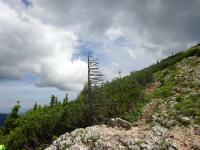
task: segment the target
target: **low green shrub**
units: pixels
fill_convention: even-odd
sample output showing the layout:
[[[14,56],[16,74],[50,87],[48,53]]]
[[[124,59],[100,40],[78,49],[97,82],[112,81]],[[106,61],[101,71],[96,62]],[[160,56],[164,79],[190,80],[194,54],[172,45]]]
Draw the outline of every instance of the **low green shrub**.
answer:
[[[178,96],[177,98],[176,96],[176,101],[179,102],[183,101],[183,97],[182,96]]]
[[[174,86],[172,83],[169,83],[165,85],[161,87],[160,87],[153,93],[153,97],[158,98],[164,98],[168,97],[172,95],[172,90]]]
[[[197,122],[198,122],[198,118],[200,118],[200,94],[196,94],[198,95],[193,95],[188,98],[183,99],[182,97],[180,102],[179,100],[181,99],[179,98],[177,99],[180,99],[176,102],[178,102],[175,106],[176,109],[179,113],[180,114],[190,117],[193,117],[196,121]]]
[[[142,116],[144,107],[148,102],[148,100],[143,100],[145,101],[141,101],[141,103],[139,103],[136,105],[135,105],[133,109],[128,112],[126,112],[121,116],[122,118],[131,122],[135,122],[136,121]]]

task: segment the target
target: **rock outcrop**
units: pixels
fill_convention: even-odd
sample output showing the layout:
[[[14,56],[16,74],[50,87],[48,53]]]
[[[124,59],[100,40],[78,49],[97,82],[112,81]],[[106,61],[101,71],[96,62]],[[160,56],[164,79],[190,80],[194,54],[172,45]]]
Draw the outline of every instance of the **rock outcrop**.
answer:
[[[118,128],[122,127],[120,128],[131,129],[132,128],[132,124],[129,122],[120,118],[110,118],[107,123],[108,126],[115,127],[120,127]]]
[[[132,150],[147,149],[159,149],[169,147],[170,145],[168,144],[166,139],[169,137],[169,130],[158,125],[155,126],[150,129],[152,130],[147,131],[143,131],[138,128],[139,127],[133,127],[131,130],[127,130],[122,128],[113,127],[109,127],[105,125],[96,125],[98,126],[94,126],[88,127],[84,129],[80,128],[81,129],[77,129],[70,133],[66,133],[62,135],[56,140],[53,143],[50,147],[46,148],[46,150],[58,150],[63,149],[78,150],[76,149],[85,150],[100,150],[104,149],[115,150],[121,149],[119,150],[128,149]]]
[[[128,130],[121,128],[114,127],[109,127],[105,125],[98,125],[85,128],[85,129],[81,128],[77,129],[70,133],[66,133],[62,135],[56,140],[52,144],[52,145],[44,150],[159,150],[163,149],[168,150],[182,150],[187,143],[187,141],[183,141],[181,144],[181,138],[177,139],[177,135],[174,134],[174,131],[169,131],[171,130],[157,124],[152,127],[138,128],[140,127],[132,127],[132,129]],[[198,149],[200,145],[195,137],[190,146],[188,150],[194,149],[194,150]],[[181,135],[185,137],[185,134]]]

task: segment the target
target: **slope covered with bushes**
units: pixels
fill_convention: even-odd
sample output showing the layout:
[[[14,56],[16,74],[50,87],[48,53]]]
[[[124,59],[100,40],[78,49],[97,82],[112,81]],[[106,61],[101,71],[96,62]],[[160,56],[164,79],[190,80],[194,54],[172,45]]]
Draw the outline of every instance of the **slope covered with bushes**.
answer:
[[[162,79],[168,72],[158,73],[169,67],[168,71],[173,71],[173,66],[185,58],[192,56],[200,56],[200,45],[196,45],[188,50],[169,57],[156,64],[150,66],[139,71],[133,72],[129,75],[122,78],[118,78],[106,83],[103,87],[97,87],[94,89],[92,97],[95,110],[93,113],[94,118],[89,118],[89,109],[87,101],[87,86],[82,90],[76,100],[62,103],[57,101],[48,106],[34,106],[34,108],[28,111],[25,115],[15,118],[15,125],[10,128],[5,127],[0,133],[0,140],[7,145],[8,149],[34,149],[38,148],[39,149],[44,147],[52,141],[57,136],[68,131],[72,131],[76,128],[85,127],[91,125],[91,123],[97,123],[102,122],[111,117],[121,117],[130,121],[136,121],[142,114],[144,106],[150,101],[152,97],[167,97],[171,95],[172,89],[176,83],[176,81],[172,81],[165,83],[166,81]],[[155,80],[159,80],[163,86],[160,86],[150,97],[145,95],[145,89]],[[179,98],[180,102],[176,107],[181,110],[188,109],[183,107],[185,103],[188,103],[187,99]],[[9,120],[5,123],[10,126]],[[192,98],[195,104],[196,98]]]
[[[152,150],[156,149],[163,150],[195,150],[200,149],[200,75],[200,58],[197,54],[186,58],[170,66],[158,71],[153,74],[154,78],[154,82],[145,88],[144,94],[146,99],[148,99],[148,103],[145,105],[132,106],[138,110],[131,113],[127,113],[128,119],[139,117],[138,121],[131,123],[128,122],[119,118],[112,118],[106,123],[88,127],[75,129],[73,132],[63,134],[58,138],[47,148],[44,150],[65,149],[118,149],[127,149],[136,150],[145,149]],[[135,104],[141,104],[138,100]]]

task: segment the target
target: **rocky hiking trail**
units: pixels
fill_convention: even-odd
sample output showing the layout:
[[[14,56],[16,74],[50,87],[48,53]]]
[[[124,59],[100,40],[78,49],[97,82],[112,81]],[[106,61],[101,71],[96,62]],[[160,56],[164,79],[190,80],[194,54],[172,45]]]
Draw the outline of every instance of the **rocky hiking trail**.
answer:
[[[121,128],[115,127],[111,127],[104,125],[100,125],[88,127],[84,129],[77,129],[70,133],[67,133],[61,136],[48,148],[45,150],[57,150],[61,149],[80,150],[125,150],[127,149],[132,150],[136,150],[145,149],[150,150],[152,149],[159,150],[163,149],[174,150],[178,149],[183,150],[199,149],[198,144],[200,138],[196,136],[192,141],[189,141],[186,139],[189,135],[190,137],[194,136],[194,132],[192,128],[188,129],[178,128],[174,128],[174,130],[170,130],[157,124],[156,126],[143,128],[137,127],[132,127],[132,129],[128,130]],[[191,144],[190,146],[190,142],[191,142],[195,142]]]
[[[47,148],[45,150],[118,150],[200,150],[200,126],[196,124],[193,117],[190,117],[179,114],[179,110],[175,109],[177,102],[176,100],[178,96],[187,97],[200,94],[200,58],[195,56],[184,59],[175,65],[175,68],[168,70],[164,70],[159,74],[165,74],[162,77],[162,82],[158,80],[153,84],[148,87],[145,91],[145,96],[150,97],[151,100],[144,108],[143,114],[139,120],[131,125],[133,127],[130,127],[130,123],[119,118],[111,119],[107,125],[98,125],[85,128],[79,128],[70,133],[66,133],[62,135]],[[172,92],[169,96],[165,97],[154,96],[157,90],[164,84],[164,86],[171,82],[171,80],[175,80],[176,84],[170,92]]]

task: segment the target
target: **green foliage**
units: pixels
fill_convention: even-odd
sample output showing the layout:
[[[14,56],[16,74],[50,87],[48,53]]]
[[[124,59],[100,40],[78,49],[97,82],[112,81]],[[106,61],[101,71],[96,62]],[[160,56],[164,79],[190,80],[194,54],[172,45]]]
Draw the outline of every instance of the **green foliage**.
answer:
[[[38,107],[37,101],[36,103],[35,101],[33,108],[33,110],[36,110]]]
[[[145,104],[149,101],[145,100],[143,101],[142,101],[139,103],[132,109],[128,112],[126,112],[121,116],[122,118],[131,122],[134,122],[138,120],[141,116],[143,112],[143,109],[145,105]]]
[[[85,105],[79,100],[78,100],[74,102],[69,102],[69,104],[67,105],[63,105],[59,103],[56,105],[51,106],[37,107],[37,109],[34,109],[29,111],[19,120],[18,125],[10,134],[6,136],[5,142],[9,149],[17,150],[19,149],[26,148],[30,148],[35,149],[39,145],[43,143],[47,143],[52,140],[52,136],[57,136],[67,131],[69,131],[73,130],[78,127],[82,126],[86,124],[85,120],[86,112]]]
[[[51,136],[49,131],[53,128],[52,126],[54,123],[55,118],[56,120],[57,112],[56,114],[52,112],[47,113],[45,109],[41,110],[41,112],[38,108],[37,111],[30,111],[20,120],[19,125],[14,131],[15,132],[10,133],[6,141],[6,143],[10,149],[21,149],[23,145],[24,146],[29,146],[29,142],[31,143],[30,145],[34,147],[37,143],[38,145],[39,138],[38,140],[39,137],[48,138],[46,139],[51,138],[47,136]]]
[[[0,141],[3,141],[4,137],[3,138],[4,132],[4,131],[3,127],[0,127]],[[1,144],[2,144],[2,143],[1,142]]]
[[[53,95],[49,98],[51,98],[50,104],[52,107],[58,103],[58,98],[54,95]]]
[[[156,89],[157,90],[153,93],[153,97],[158,98],[164,98],[168,97],[172,95],[172,90],[174,86],[172,83],[169,83],[165,85]]]
[[[95,107],[95,118],[101,122],[104,118],[113,117],[127,116],[127,114],[133,114],[132,109],[136,110],[136,109],[141,106],[139,105],[144,98],[144,89],[146,85],[151,83],[154,81],[153,76],[154,75],[150,72],[145,70],[141,70],[134,73],[132,73],[128,76],[121,78],[114,79],[112,82],[105,84],[103,88],[97,89],[95,90],[99,90],[101,94],[100,95],[96,94],[93,98],[99,105],[100,106]]]
[[[19,112],[20,107],[21,107],[19,103],[19,101],[13,108],[11,112],[7,118],[5,126],[5,133],[10,133],[10,131],[11,131],[17,127],[20,117]]]
[[[63,104],[66,105],[67,104],[69,100],[68,97],[68,93],[66,93],[65,98],[63,100]]]
[[[149,70],[150,70],[154,73],[164,69],[172,66],[178,62],[184,59],[185,58],[192,56],[198,56],[199,58],[200,54],[200,47],[198,43],[196,46],[194,46],[187,50],[182,52],[180,50],[180,52],[165,59],[164,59],[158,63],[150,66],[150,67],[144,69]]]
[[[195,94],[197,95],[191,95],[190,97],[186,98],[181,98],[181,101],[178,100],[178,102],[175,107],[179,113],[179,114],[184,115],[190,117],[192,117],[197,121],[195,122],[200,123],[199,119],[200,121],[200,94]],[[178,99],[180,99],[179,97]]]
[[[59,137],[54,135],[53,134],[52,141],[53,141],[57,139]]]
[[[176,101],[178,102],[182,102],[183,101],[183,97],[182,96],[178,96],[177,98],[176,96]]]

